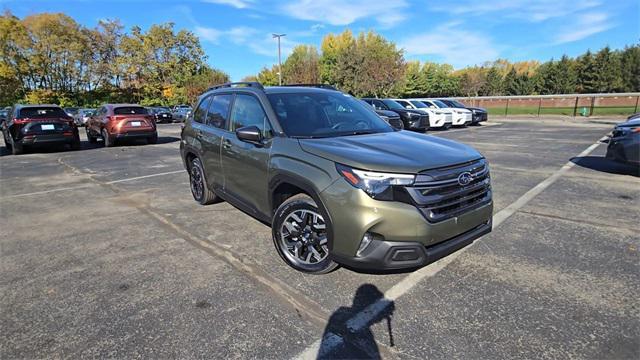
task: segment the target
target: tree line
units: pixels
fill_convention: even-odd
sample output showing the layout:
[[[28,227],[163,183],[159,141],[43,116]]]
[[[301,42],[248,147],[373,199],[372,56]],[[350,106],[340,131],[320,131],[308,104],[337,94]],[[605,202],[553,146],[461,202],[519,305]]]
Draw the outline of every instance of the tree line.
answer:
[[[186,30],[175,31],[172,23],[151,26],[146,32],[134,25],[127,34],[118,20],[101,20],[95,28],[84,27],[66,15],[58,13],[45,13],[33,15],[20,19],[6,11],[0,18],[0,104],[11,104],[15,102],[40,103],[55,103],[64,106],[93,106],[107,102],[132,102],[147,105],[170,105],[191,102],[207,88],[213,84],[229,81],[229,75],[206,64],[207,58],[196,35]]]
[[[186,30],[175,31],[173,23],[155,24],[145,31],[135,25],[127,32],[118,20],[100,20],[95,28],[84,27],[67,15],[58,13],[40,13],[20,19],[7,11],[0,18],[0,104],[19,102],[90,106],[106,102],[133,102],[145,105],[171,105],[191,102],[211,85],[229,81],[229,76],[222,71],[211,67],[196,35]],[[589,51],[574,58],[563,55],[559,60],[510,62],[503,59],[457,70],[450,65],[431,62],[407,61],[402,50],[395,43],[372,31],[353,34],[349,29],[341,33],[324,35],[319,49],[311,45],[298,45],[283,63],[282,75],[285,83],[326,83],[357,96],[401,97],[516,95],[640,91],[640,45],[636,44],[616,51],[606,47],[595,53]],[[266,85],[278,85],[278,66],[274,65],[242,80],[256,80]]]
[[[595,53],[589,51],[575,58],[564,55],[559,60],[510,62],[501,58],[481,65],[455,70],[451,65],[431,62],[405,61],[403,52],[394,43],[371,31],[354,36],[351,31],[347,30],[340,34],[328,34],[322,40],[320,52],[312,45],[298,45],[282,65],[283,83],[324,83],[333,85],[356,96],[393,96],[410,97],[523,95],[585,93],[640,92],[640,44],[628,46],[620,50],[612,50],[607,46]],[[244,80],[256,80],[268,85],[278,85],[278,66],[264,67],[256,76],[248,76]]]

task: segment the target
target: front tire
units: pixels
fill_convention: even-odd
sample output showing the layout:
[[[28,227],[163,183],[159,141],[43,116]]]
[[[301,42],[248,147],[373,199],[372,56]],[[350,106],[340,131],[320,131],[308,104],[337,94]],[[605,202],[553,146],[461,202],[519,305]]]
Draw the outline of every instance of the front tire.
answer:
[[[190,186],[193,198],[201,205],[208,205],[216,202],[220,202],[221,200],[215,193],[208,188],[206,179],[202,164],[199,158],[195,157],[191,162],[189,168]]]
[[[331,259],[328,241],[328,235],[330,231],[330,224],[326,222],[314,200],[306,194],[299,194],[285,200],[277,209],[272,223],[272,236],[274,244],[281,258],[291,267],[299,271],[314,274],[326,274],[336,269],[339,265]]]

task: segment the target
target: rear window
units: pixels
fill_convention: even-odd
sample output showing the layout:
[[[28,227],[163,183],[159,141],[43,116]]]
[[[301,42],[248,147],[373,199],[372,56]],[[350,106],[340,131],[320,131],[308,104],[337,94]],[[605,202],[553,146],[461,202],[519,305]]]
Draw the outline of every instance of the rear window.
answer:
[[[30,118],[34,119],[43,118],[67,118],[68,116],[66,112],[62,109],[58,107],[31,107],[27,108],[24,108],[20,110],[19,118]]]
[[[134,114],[139,115],[143,115],[147,114],[147,110],[143,107],[116,107],[118,108],[114,108],[114,114],[117,115],[129,115]]]

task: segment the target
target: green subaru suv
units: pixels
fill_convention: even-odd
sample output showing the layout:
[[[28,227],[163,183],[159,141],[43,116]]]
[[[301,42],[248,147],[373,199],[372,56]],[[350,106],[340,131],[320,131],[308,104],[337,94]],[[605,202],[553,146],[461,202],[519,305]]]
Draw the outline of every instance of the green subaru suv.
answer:
[[[212,87],[199,98],[195,109],[185,122],[181,137],[181,154],[190,178],[190,189],[195,200],[204,205],[224,200],[271,227],[273,242],[281,258],[290,266],[300,271],[319,274],[326,273],[340,265],[357,270],[371,272],[409,271],[427,265],[464,247],[491,230],[493,205],[488,164],[481,154],[470,147],[453,141],[418,133],[394,129],[357,99],[325,85],[265,87],[258,83],[231,83]]]

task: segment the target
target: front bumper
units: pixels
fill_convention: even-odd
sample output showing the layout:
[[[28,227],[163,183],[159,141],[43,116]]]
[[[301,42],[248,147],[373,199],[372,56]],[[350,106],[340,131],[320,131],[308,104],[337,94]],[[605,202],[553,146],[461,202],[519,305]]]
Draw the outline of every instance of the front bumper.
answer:
[[[491,220],[493,213],[493,203],[489,201],[483,205],[451,218],[436,222],[429,222],[416,206],[398,201],[383,201],[372,199],[364,191],[354,188],[343,179],[339,179],[319,194],[320,198],[330,217],[331,227],[333,231],[330,249],[335,261],[344,265],[365,270],[387,270],[410,269],[426,265],[464,246],[491,230]],[[359,256],[355,255],[366,232],[374,234],[374,240]],[[393,256],[398,250],[414,249],[402,255]],[[398,260],[398,258],[417,256],[408,260]]]
[[[426,246],[418,242],[401,242],[373,240],[360,257],[344,257],[334,253],[334,260],[348,267],[364,270],[379,272],[398,270],[416,269],[428,265],[457,251],[471,244],[480,237],[491,232],[492,228],[492,220],[479,225],[474,228],[454,237],[431,246]]]
[[[444,127],[447,123],[446,115],[442,114],[437,114],[439,115],[430,115],[429,119],[430,121],[430,126],[431,128],[435,128]],[[451,123],[451,121],[448,122]]]
[[[476,112],[478,113],[474,113],[472,119],[472,123],[476,123],[485,122],[488,120],[488,113],[484,112]]]
[[[640,153],[640,146],[637,142],[633,143],[633,139],[625,137],[619,137],[617,138],[610,138],[607,148],[606,157],[614,161],[627,164],[637,164],[639,163],[637,154]]]

